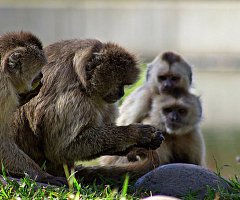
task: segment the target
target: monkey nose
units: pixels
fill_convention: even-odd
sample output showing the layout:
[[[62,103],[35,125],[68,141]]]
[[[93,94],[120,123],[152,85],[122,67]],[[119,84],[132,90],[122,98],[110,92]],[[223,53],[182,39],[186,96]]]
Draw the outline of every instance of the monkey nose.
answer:
[[[177,114],[172,114],[170,118],[172,122],[178,122],[179,120],[179,116],[178,118]]]
[[[170,90],[173,86],[171,83],[167,82],[163,84],[163,89],[166,90]]]

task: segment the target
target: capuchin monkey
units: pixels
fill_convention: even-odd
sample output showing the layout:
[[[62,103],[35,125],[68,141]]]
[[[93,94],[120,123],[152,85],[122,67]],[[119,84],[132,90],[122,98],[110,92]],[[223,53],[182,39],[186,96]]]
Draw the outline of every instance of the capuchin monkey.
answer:
[[[190,65],[180,56],[172,52],[166,52],[161,55],[155,58],[152,63],[149,63],[148,66],[146,78],[146,82],[141,86],[134,91],[128,96],[120,107],[120,113],[116,123],[119,125],[126,125],[134,123],[141,123],[144,118],[148,117],[152,106],[152,102],[156,95],[157,96],[163,94],[177,95],[183,91],[188,91],[192,83],[192,71]]]
[[[201,122],[202,110],[201,103],[198,96],[188,93],[184,93],[175,97],[171,95],[160,95],[154,98],[152,105],[152,109],[149,118],[147,118],[142,122],[145,124],[150,124],[163,131],[165,140],[157,150],[153,151],[149,151],[145,149],[137,148],[128,154],[127,157],[106,156],[101,158],[101,165],[111,165],[123,163],[129,163],[129,161],[139,161],[139,165],[145,159],[151,159],[153,165],[157,166],[170,163],[188,163],[205,166],[205,146],[202,134],[199,126],[200,120]]]
[[[123,126],[116,126],[115,124],[117,109],[116,103],[124,94],[124,86],[133,84],[137,80],[139,72],[135,56],[123,48],[116,44],[110,43],[103,43],[95,39],[81,40],[67,40],[55,43],[48,46],[44,49],[48,62],[43,68],[43,85],[38,95],[21,107],[15,113],[13,120],[14,136],[18,145],[30,158],[32,162],[36,162],[40,166],[44,164],[47,172],[56,176],[64,176],[63,164],[76,170],[75,177],[79,179],[83,177],[85,182],[90,182],[101,177],[113,179],[119,179],[128,173],[131,177],[137,178],[147,172],[142,169],[151,169],[150,162],[144,163],[135,167],[135,162],[129,166],[99,167],[101,166],[90,167],[74,166],[74,161],[84,161],[94,159],[103,155],[126,155],[133,148],[139,147],[140,148],[155,149],[159,147],[163,139],[162,135],[157,129],[150,125],[134,124]],[[35,173],[31,165],[26,162],[25,167]]]
[[[0,139],[1,137],[0,151],[1,169],[3,165],[7,173],[8,174],[19,177],[21,173],[24,177],[24,172],[28,174],[32,178],[38,181],[50,183],[59,185],[59,180],[61,183],[62,178],[53,177],[53,176],[45,172],[43,172],[37,164],[30,160],[29,156],[20,149],[15,139],[13,131],[10,125],[11,119],[14,112],[19,106],[24,104],[37,95],[42,85],[41,82],[42,75],[41,70],[44,64],[46,64],[46,58],[44,54],[41,42],[36,36],[29,32],[25,32],[12,32],[0,36],[0,56],[1,60],[0,73],[0,128]],[[28,134],[23,142],[28,139]]]

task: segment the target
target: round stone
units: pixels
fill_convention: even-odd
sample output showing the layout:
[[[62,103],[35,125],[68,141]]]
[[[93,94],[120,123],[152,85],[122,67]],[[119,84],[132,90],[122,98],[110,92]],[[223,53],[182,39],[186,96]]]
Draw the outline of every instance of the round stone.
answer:
[[[229,186],[225,180],[214,173],[207,169],[197,165],[189,164],[176,163],[172,164],[163,165],[153,170],[146,174],[142,177],[138,179],[135,185],[136,190],[144,190],[151,191],[153,195],[164,195],[178,197],[183,197],[190,194],[195,194],[198,199],[203,199],[207,193],[208,187],[215,189],[221,188],[225,189],[229,189]]]

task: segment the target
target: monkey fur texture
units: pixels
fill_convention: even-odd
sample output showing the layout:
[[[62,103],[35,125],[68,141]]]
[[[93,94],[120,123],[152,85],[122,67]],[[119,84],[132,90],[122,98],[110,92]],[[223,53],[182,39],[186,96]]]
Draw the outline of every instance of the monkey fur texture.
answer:
[[[154,151],[137,148],[128,154],[127,157],[108,156],[100,158],[103,165],[110,165],[124,163],[129,163],[129,161],[141,161],[145,159],[150,159],[155,166],[171,163],[188,163],[205,166],[205,146],[202,134],[199,126],[200,120],[201,122],[202,110],[201,103],[199,97],[189,93],[186,93],[176,97],[169,95],[160,95],[154,98],[151,111],[149,117],[144,119],[142,124],[150,124],[163,131],[165,140],[164,141],[159,148]]]
[[[180,56],[172,52],[166,52],[157,57],[152,63],[148,64],[148,68],[145,83],[126,98],[120,108],[120,115],[117,121],[117,125],[127,125],[133,123],[137,123],[150,124],[165,132],[164,136],[166,140],[156,152],[158,156],[155,155],[155,166],[168,163],[177,162],[183,162],[204,165],[205,151],[205,146],[199,126],[200,117],[202,112],[200,100],[188,92],[192,83],[192,71],[190,65]],[[166,104],[175,101],[180,107],[182,103],[188,104],[187,110],[193,112],[185,121],[179,128],[175,130],[174,134],[171,134],[171,130],[166,125],[164,115],[160,115],[163,104],[164,99]],[[129,163],[129,160],[136,161],[136,155],[142,158],[147,157],[146,154],[153,160],[154,151],[147,152],[146,150],[135,148],[127,157],[111,156],[105,156],[101,157],[100,162],[103,165],[109,165],[125,163]],[[196,157],[191,157],[191,150]],[[177,148],[172,148],[173,143]],[[179,155],[175,153],[179,149]],[[190,120],[195,118],[195,121]],[[187,122],[189,119],[189,125]],[[185,153],[182,149],[185,149]],[[187,157],[185,159],[181,157]]]
[[[176,54],[172,52],[165,52],[160,56],[156,57],[152,62],[148,64],[146,79],[145,83],[141,86],[132,92],[125,100],[121,106],[119,110],[120,114],[117,120],[117,125],[126,125],[134,123],[141,123],[144,118],[148,117],[154,97],[162,94],[166,94],[177,95],[183,91],[188,91],[191,85],[192,81],[192,72],[191,67],[181,56]]]
[[[80,40],[75,39],[58,42],[48,46],[44,50],[49,62],[42,68],[43,78],[43,85],[38,95],[29,102],[18,109],[14,116],[13,123],[15,140],[21,149],[35,162],[40,166],[44,163],[47,172],[56,176],[64,176],[63,164],[67,164],[69,168],[74,167],[74,162],[94,159],[102,155],[125,155],[134,147],[140,147],[154,149],[159,147],[163,139],[161,134],[153,127],[149,125],[136,124],[125,126],[116,126],[115,121],[117,110],[115,102],[121,98],[124,94],[124,86],[132,84],[137,80],[139,72],[135,56],[123,48],[113,43],[103,43],[94,39]],[[84,178],[84,181],[89,182],[102,176],[108,178],[118,179],[128,173],[133,177],[138,176],[140,170],[142,174],[147,172],[142,171],[143,166],[132,164],[131,166],[97,167],[76,167],[75,178]]]
[[[10,123],[12,119],[13,114],[17,107],[27,102],[38,93],[41,87],[40,81],[42,76],[41,71],[44,64],[46,64],[46,59],[41,42],[37,37],[29,32],[12,32],[0,36],[0,56],[1,60],[0,77],[0,106],[1,110],[0,117],[0,128],[1,146],[0,150],[1,166],[3,164],[8,174],[15,176],[21,176],[26,172],[30,177],[39,181],[56,183],[56,181],[51,182],[51,180],[56,178],[41,170],[39,166],[36,163],[32,162],[28,155],[23,152],[16,143],[15,136]],[[28,136],[26,134],[24,141]]]

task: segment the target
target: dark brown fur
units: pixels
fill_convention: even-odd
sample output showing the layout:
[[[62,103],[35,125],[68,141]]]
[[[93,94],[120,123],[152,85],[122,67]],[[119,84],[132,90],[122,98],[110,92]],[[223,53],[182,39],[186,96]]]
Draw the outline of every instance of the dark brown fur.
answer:
[[[134,83],[138,77],[139,70],[136,66],[136,58],[126,50],[113,43],[102,43],[96,40],[68,40],[55,43],[45,48],[45,52],[48,59],[48,63],[43,69],[43,85],[38,95],[29,102],[20,108],[15,114],[14,122],[15,138],[20,148],[40,166],[45,162],[46,171],[57,176],[63,176],[64,172],[62,166],[65,162],[71,169],[76,161],[93,159],[103,155],[126,155],[133,146],[143,147],[147,146],[155,150],[160,144],[162,140],[161,135],[151,126],[138,124],[126,126],[116,126],[114,123],[117,109],[114,103],[123,96],[123,86]],[[76,176],[84,177],[86,181],[99,176],[106,176],[110,178],[118,177],[132,171],[131,169],[118,167],[118,171],[112,168],[96,168],[92,171],[92,168],[82,168]],[[88,175],[91,170],[93,175]]]
[[[31,178],[42,181],[49,182],[54,184],[58,184],[58,179],[41,170],[39,166],[34,161],[30,159],[28,155],[23,152],[16,143],[15,137],[9,124],[14,111],[21,104],[28,102],[38,91],[41,84],[38,84],[41,78],[41,69],[46,62],[46,58],[44,54],[40,40],[35,36],[28,32],[13,32],[0,36],[0,55],[1,59],[0,78],[0,107],[1,111],[0,118],[0,136],[1,140],[0,149],[0,154],[1,164],[3,164],[8,174],[16,176],[24,175],[25,171]],[[32,87],[34,83],[37,90]],[[29,137],[26,134],[24,140]]]

